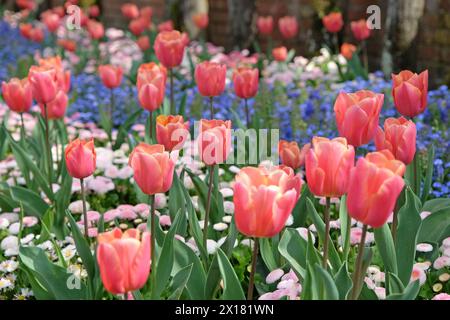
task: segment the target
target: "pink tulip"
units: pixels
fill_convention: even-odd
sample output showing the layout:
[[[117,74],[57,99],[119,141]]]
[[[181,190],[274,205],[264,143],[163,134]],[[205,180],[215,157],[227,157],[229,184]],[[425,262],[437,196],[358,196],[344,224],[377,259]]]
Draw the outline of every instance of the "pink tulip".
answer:
[[[173,31],[166,31],[160,32],[157,36],[155,40],[154,47],[155,53],[159,61],[167,68],[172,68],[180,65],[182,61],[184,54],[185,48],[188,42],[188,37],[186,33],[181,33],[175,30]]]
[[[379,123],[379,117],[384,101],[384,94],[377,94],[370,91],[363,90],[352,94],[341,92],[336,101],[334,107],[339,134],[347,139],[348,143],[356,147],[369,143],[373,138]]]
[[[149,37],[147,36],[142,36],[138,38],[136,42],[141,51],[145,52],[145,51],[149,50],[151,46]]]
[[[393,85],[392,94],[393,94],[394,102],[397,109],[403,116],[411,117],[412,118],[424,112],[427,106],[428,86],[428,70],[426,70],[419,75],[410,71],[406,70],[401,72],[398,75],[392,74]]]
[[[40,103],[39,105],[41,110],[41,114],[44,118],[46,117],[51,120],[56,119],[60,119],[64,117],[67,108],[68,102],[68,98],[67,94],[63,91],[59,90],[54,100],[51,101],[46,104]]]
[[[49,32],[54,33],[55,33],[61,24],[61,18],[56,14],[48,11],[42,14],[42,21],[45,25],[49,31]]]
[[[201,159],[206,165],[211,166],[225,162],[231,150],[231,121],[213,120],[208,120],[202,119],[200,122],[200,131],[198,139],[198,143]]]
[[[206,13],[200,13],[193,15],[192,19],[197,28],[202,29],[206,29],[208,25],[209,21],[208,14]]]
[[[274,28],[273,24],[273,20],[272,16],[262,17],[263,16],[259,17],[258,16],[257,23],[258,32],[263,35],[271,35],[273,32],[273,28]]]
[[[279,19],[278,24],[279,29],[283,38],[287,39],[292,38],[296,36],[298,32],[298,23],[296,18],[292,16],[286,16],[284,17]]]
[[[16,78],[12,78],[9,82],[2,82],[2,90],[3,98],[5,102],[12,111],[20,113],[28,112],[32,105],[32,89],[28,79],[26,78],[22,80]]]
[[[354,38],[359,41],[363,41],[369,38],[371,34],[371,30],[368,28],[367,23],[365,19],[361,19],[361,20],[351,22],[351,28]]]
[[[77,139],[68,144],[65,150],[65,158],[67,170],[73,178],[83,179],[92,175],[96,168],[96,154],[93,139],[87,141],[78,139]]]
[[[272,51],[272,55],[276,61],[281,62],[285,62],[287,58],[288,52],[286,47],[282,46],[283,47],[278,47],[273,49]]]
[[[305,156],[309,151],[312,145],[306,144],[301,150],[298,145],[295,141],[290,142],[282,140],[279,143],[278,149],[282,164],[291,168],[295,170],[299,168],[304,165],[305,161]]]
[[[165,151],[164,146],[159,144],[153,145],[149,145],[141,142],[132,152],[129,159],[129,165],[134,171],[134,179],[144,194],[153,195],[157,193],[164,193],[168,191],[172,185],[175,163],[170,157],[169,152]]]
[[[147,281],[149,275],[151,262],[150,257],[151,252],[150,235],[148,232],[143,232],[141,240],[139,229],[129,229],[123,233],[119,228],[115,228],[113,231],[102,233],[98,235],[97,259],[103,284],[106,290],[113,294],[125,294],[139,289],[143,287]]]
[[[302,182],[300,176],[295,174],[291,168],[281,166],[269,169],[262,167],[259,168],[251,167],[242,168],[236,176],[234,186],[234,199],[236,226],[240,232],[249,237],[266,238],[270,238],[276,235],[282,230],[300,195],[302,186]]]
[[[410,164],[412,161],[416,152],[416,126],[413,122],[401,117],[399,118],[389,118],[385,120],[384,127],[384,131],[379,127],[375,136],[375,143],[378,151],[389,149],[396,159],[401,161],[406,165]]]
[[[333,33],[337,33],[343,29],[344,23],[342,15],[342,13],[338,12],[333,12],[323,17],[322,20],[323,23],[328,32]]]
[[[154,111],[160,107],[164,99],[165,94],[166,80],[166,71],[164,67],[160,67],[154,63],[142,64],[138,70],[138,78],[137,82],[138,92],[138,98],[140,103],[143,108],[149,111]]]
[[[202,96],[211,97],[218,96],[222,94],[225,89],[226,77],[226,65],[213,62],[205,61],[196,66],[195,71],[195,78],[199,91]]]
[[[174,31],[174,26],[172,20],[168,20],[159,24],[157,28],[159,33],[163,32],[168,31]]]
[[[163,115],[159,115],[156,120],[156,137],[158,143],[164,145],[165,149],[169,151],[176,150],[180,150],[183,146],[187,139],[189,135],[189,122],[184,122],[183,117],[178,115],[176,116],[171,115],[167,116]]]
[[[64,70],[62,63],[61,57],[57,56],[53,56],[55,57],[51,57],[39,60],[39,64],[41,67],[54,69],[56,74],[56,80],[59,90],[63,90],[66,94],[70,91],[71,81],[71,72],[68,70]]]
[[[134,19],[138,17],[139,15],[139,10],[137,6],[135,4],[131,3],[127,3],[123,5],[122,4],[121,11],[123,16],[129,19]]]
[[[350,171],[354,165],[355,153],[353,146],[347,144],[346,139],[341,137],[330,140],[326,138],[318,137],[314,137],[311,148],[306,155],[305,162],[307,182],[312,193],[317,196],[331,198],[336,197],[340,197],[346,193],[348,189],[348,180]]]
[[[99,6],[97,5],[93,5],[88,8],[88,14],[91,18],[95,18],[99,17],[101,13],[100,10]]]
[[[87,24],[87,28],[88,32],[92,39],[97,40],[101,39],[104,36],[105,32],[102,23],[98,22],[94,20],[89,20]]]
[[[129,24],[129,28],[132,33],[136,36],[140,36],[147,28],[149,28],[148,20],[144,18],[138,17],[140,18],[133,19]]]
[[[43,67],[37,66],[32,66],[30,69],[28,78],[31,85],[33,96],[36,101],[41,104],[47,104],[55,99],[57,93],[59,88],[58,87],[56,76],[56,72],[54,68]]]
[[[253,97],[257,94],[258,88],[259,76],[259,72],[257,68],[242,67],[235,70],[233,74],[233,79],[236,95],[242,99],[248,99]]]
[[[405,166],[401,161],[395,160],[394,156],[387,149],[380,152],[370,153],[364,158],[359,159],[356,166],[351,170],[347,200],[347,206],[349,215],[356,220],[364,224],[374,228],[378,228],[384,225],[392,213],[398,197],[404,186],[404,182],[402,176],[405,171]]]
[[[103,83],[107,88],[112,89],[119,87],[122,81],[123,73],[122,67],[118,66],[106,65],[102,65],[99,67],[99,71],[100,77]]]

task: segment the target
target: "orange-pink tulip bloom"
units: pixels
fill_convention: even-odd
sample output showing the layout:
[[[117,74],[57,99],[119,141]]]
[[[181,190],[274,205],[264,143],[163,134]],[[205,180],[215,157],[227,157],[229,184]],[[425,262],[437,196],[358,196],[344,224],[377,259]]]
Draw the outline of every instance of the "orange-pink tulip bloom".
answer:
[[[64,117],[68,104],[68,100],[69,100],[67,95],[64,91],[60,90],[59,90],[56,96],[53,100],[48,103],[45,104],[46,109],[45,111],[44,104],[40,103],[39,106],[41,110],[41,114],[44,118],[46,117],[51,120],[56,119],[60,119]]]
[[[286,16],[284,17],[279,19],[278,24],[279,29],[281,34],[283,38],[287,39],[292,38],[296,36],[298,32],[298,23],[296,17],[290,16]]]
[[[57,30],[61,24],[61,18],[56,14],[48,11],[42,14],[42,21],[45,25],[49,31],[49,32],[53,33],[57,31]]]
[[[101,39],[104,36],[105,32],[103,24],[94,20],[89,20],[87,23],[87,28],[88,32],[92,39],[97,40]]]
[[[290,167],[295,170],[299,168],[304,165],[305,161],[305,156],[309,151],[312,145],[306,144],[301,150],[298,145],[296,141],[289,142],[282,139],[279,143],[278,149],[280,158],[283,165]]]
[[[180,150],[183,146],[187,139],[189,135],[189,122],[184,122],[183,117],[178,115],[177,116],[169,115],[170,116],[163,115],[159,115],[156,120],[156,137],[158,143],[164,145],[165,149],[169,151],[176,150]]]
[[[287,58],[288,52],[287,48],[283,46],[282,47],[278,47],[273,49],[272,51],[272,55],[275,60],[279,62],[285,62]]]
[[[43,104],[47,104],[54,100],[59,90],[57,81],[56,76],[56,70],[50,67],[32,66],[30,69],[28,77],[32,88],[33,97],[38,103]]]
[[[123,71],[121,67],[120,66],[106,65],[101,65],[98,70],[99,70],[100,77],[103,83],[107,88],[112,89],[119,87],[122,81],[123,75]]]
[[[32,91],[31,86],[27,78],[21,80],[16,78],[12,78],[9,82],[2,82],[2,92],[3,98],[5,102],[11,110],[19,113],[28,112],[32,105]]]
[[[324,197],[340,197],[346,193],[348,188],[348,184],[349,174],[354,165],[355,153],[353,146],[347,144],[347,140],[341,137],[330,140],[326,138],[318,137],[314,137],[312,143],[311,149],[307,152],[305,160],[307,183],[312,193],[317,196]]]
[[[365,40],[369,38],[371,34],[371,31],[367,25],[367,23],[365,19],[361,19],[361,20],[351,22],[351,28],[353,35],[356,40],[361,41]]]
[[[225,89],[226,79],[226,65],[213,62],[205,61],[196,66],[195,71],[195,78],[199,91],[202,96],[208,97],[212,97],[221,95]]]
[[[428,70],[426,70],[419,75],[410,71],[406,70],[401,72],[398,75],[392,74],[393,85],[392,94],[393,94],[394,102],[397,109],[403,116],[414,117],[424,112],[427,106],[428,88]]]
[[[205,164],[210,166],[223,163],[225,162],[231,150],[231,121],[213,120],[208,120],[202,119],[200,122],[200,131],[198,139],[198,145],[201,159]]]
[[[271,35],[273,32],[273,27],[274,29],[273,22],[273,17],[271,16],[266,16],[268,17],[259,16],[257,20],[257,25],[258,31],[260,34],[267,35]]]
[[[245,235],[250,237],[265,238],[270,238],[278,234],[284,227],[288,218],[296,204],[301,192],[302,182],[299,175],[295,175],[293,170],[288,167],[281,166],[268,169],[264,167],[247,167],[240,170],[235,179],[234,188],[234,197],[236,228]]]
[[[243,67],[235,70],[233,74],[233,78],[234,86],[236,94],[239,98],[246,99],[252,98],[257,94],[259,81],[259,72],[257,68]]]
[[[347,202],[347,206],[349,215],[356,220],[361,222],[374,228],[380,227],[384,225],[392,213],[398,197],[404,186],[404,182],[402,176],[405,171],[405,166],[401,161],[395,160],[394,156],[387,150],[379,152],[370,153],[364,158],[359,159],[356,166],[351,170]]]
[[[363,90],[355,93],[340,93],[335,103],[334,108],[339,135],[347,139],[348,143],[356,147],[369,143],[373,138],[379,123],[379,117],[384,101],[384,94],[377,94],[370,91]]]
[[[198,13],[194,15],[193,15],[192,19],[194,23],[199,29],[203,29],[207,28],[209,22],[209,18],[207,13]]]
[[[39,60],[39,66],[46,68],[51,68],[55,70],[55,75],[57,84],[60,90],[62,90],[66,93],[70,92],[71,81],[71,72],[68,70],[64,70],[61,57],[59,56],[51,57]]]
[[[166,31],[160,32],[157,36],[155,40],[154,47],[155,53],[159,61],[167,68],[172,68],[180,65],[182,61],[184,54],[185,48],[188,42],[188,37],[186,33],[181,33],[178,31],[174,30],[172,31]]]
[[[323,23],[328,32],[333,33],[337,33],[343,29],[344,23],[342,15],[342,13],[338,12],[333,12],[323,17],[322,20]]]
[[[159,193],[164,193],[168,191],[172,185],[175,163],[170,157],[169,152],[165,151],[164,146],[159,144],[153,145],[149,145],[141,142],[132,152],[129,158],[129,166],[134,170],[134,179],[144,194],[153,195]]]
[[[353,54],[357,51],[357,47],[355,45],[348,43],[343,43],[340,51],[341,55],[345,57],[347,60],[351,60],[353,58]]]
[[[139,15],[139,10],[137,6],[135,4],[131,3],[125,3],[127,4],[123,4],[121,8],[122,15],[129,19],[134,19],[138,17]]]
[[[93,139],[88,140],[84,140],[76,139],[67,145],[65,152],[65,158],[67,170],[73,178],[83,179],[90,176],[95,172],[96,166],[96,153]]]
[[[140,103],[143,108],[149,111],[154,111],[160,107],[164,100],[166,83],[167,73],[166,69],[162,66],[160,66],[152,62],[153,63],[144,64],[139,67],[138,72],[137,78],[138,98]]]
[[[384,131],[380,126],[377,130],[375,137],[375,142],[377,150],[379,151],[387,149],[393,154],[396,159],[401,161],[406,165],[410,164],[412,161],[416,152],[416,126],[413,122],[408,120],[403,117],[397,118],[389,118],[385,120],[384,127]]]
[[[113,294],[122,294],[131,292],[139,289],[143,287],[147,281],[150,272],[151,258],[151,249],[150,235],[147,231],[142,233],[142,239],[138,229],[129,229],[123,233],[119,228],[115,228],[114,230],[99,234],[97,238],[98,243],[97,252],[97,259],[103,284],[106,290]]]

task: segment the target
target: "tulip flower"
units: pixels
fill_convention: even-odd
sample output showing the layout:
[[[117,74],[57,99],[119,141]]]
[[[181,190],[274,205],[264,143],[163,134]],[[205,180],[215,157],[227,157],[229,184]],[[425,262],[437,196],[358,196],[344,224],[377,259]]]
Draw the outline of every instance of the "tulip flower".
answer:
[[[208,232],[208,227],[209,219],[211,194],[213,186],[214,166],[225,162],[231,150],[231,121],[213,120],[206,120],[202,119],[200,122],[200,132],[197,141],[201,159],[209,168],[209,177],[207,201],[205,211],[206,211],[204,223],[203,234],[204,247],[206,248]]]
[[[129,28],[132,33],[136,36],[139,36],[149,27],[148,20],[144,18],[135,18],[137,19],[133,19],[129,24]]]
[[[168,191],[172,184],[173,174],[175,165],[174,161],[170,158],[169,152],[165,151],[164,145],[148,145],[141,142],[133,151],[129,159],[129,165],[134,171],[134,179],[143,192],[148,195],[154,195],[157,193],[164,193]]]
[[[83,207],[84,230],[86,239],[88,239],[89,232],[88,231],[89,224],[87,223],[88,219],[87,215],[85,195],[84,184],[84,179],[90,176],[94,173],[96,166],[96,154],[93,139],[86,141],[77,139],[68,144],[65,150],[65,155],[66,167],[69,174],[74,178],[80,179],[82,201]]]
[[[36,8],[37,4],[35,0],[16,0],[16,3],[19,8],[25,10],[33,11]]]
[[[137,40],[136,42],[141,51],[145,52],[145,51],[149,50],[151,46],[149,37],[147,36],[140,36]]]
[[[118,66],[106,65],[101,65],[98,70],[99,70],[99,74],[102,81],[105,87],[112,89],[119,87],[122,81],[123,73],[122,67]]]
[[[37,28],[33,28],[30,32],[30,40],[37,43],[41,43],[44,39],[45,35],[44,36],[44,32],[41,28],[35,27]]]
[[[157,123],[156,128],[156,136],[157,142],[165,147],[165,150],[171,151],[174,150],[180,150],[183,146],[187,139],[189,135],[189,122],[184,122],[183,117],[178,115],[179,116],[168,115],[170,116],[159,115],[156,120]]]
[[[184,54],[185,48],[188,42],[188,38],[186,33],[182,33],[175,31],[166,31],[160,32],[157,36],[155,40],[154,47],[155,53],[158,59],[164,66],[170,70],[170,95],[171,115],[176,113],[175,107],[174,96],[174,86],[173,82],[174,78],[173,72],[173,68],[178,66],[181,64]]]
[[[135,4],[131,3],[127,3],[123,5],[122,4],[121,11],[123,16],[129,19],[134,19],[138,17],[139,17],[139,10],[137,6]]]
[[[282,164],[291,168],[295,170],[299,168],[304,165],[305,161],[305,156],[309,151],[312,145],[306,144],[301,150],[298,145],[295,141],[290,142],[282,140],[279,143],[278,149]]]
[[[45,105],[41,103],[39,104],[41,111],[41,115],[46,119],[52,120],[56,119],[60,119],[64,117],[67,108],[68,102],[68,98],[67,94],[63,91],[59,90],[54,100],[53,100]]]
[[[151,6],[147,6],[142,8],[141,7],[140,13],[140,17],[141,17],[147,20],[149,26],[151,24],[151,20],[153,15],[153,10]]]
[[[75,52],[77,48],[77,45],[75,41],[68,39],[59,39],[57,43],[58,43],[59,47],[60,45],[65,50],[69,52]]]
[[[96,18],[100,16],[100,9],[98,5],[93,5],[88,8],[88,15],[92,18]]]
[[[338,12],[332,12],[322,18],[323,25],[324,25],[328,32],[333,33],[337,33],[343,29],[344,23],[342,15],[342,13]]]
[[[28,78],[32,89],[33,97],[37,102],[42,104],[46,104],[54,100],[58,91],[58,85],[56,77],[56,70],[50,67],[32,66],[29,71],[29,75]]]
[[[397,200],[404,186],[404,182],[402,176],[405,171],[405,166],[402,162],[395,159],[391,152],[387,150],[378,152],[370,153],[364,158],[359,159],[356,166],[351,170],[347,202],[348,215],[364,224],[353,279],[354,287],[351,295],[352,299],[357,299],[361,289],[362,277],[362,259],[367,228],[369,226],[376,228],[383,226],[387,221],[393,210]]]
[[[426,70],[418,75],[419,74],[406,70],[399,73],[398,75],[394,74],[392,75],[393,83],[392,95],[393,95],[395,105],[398,111],[404,116],[410,117],[412,118],[424,112],[427,106],[428,88],[428,70]]]
[[[352,94],[341,92],[336,101],[334,107],[337,125],[340,136],[345,137],[350,144],[356,147],[369,143],[373,138],[379,123],[379,117],[384,101],[384,94],[377,94],[370,91],[363,90]]]
[[[292,38],[296,36],[298,32],[298,23],[296,18],[292,16],[286,16],[284,17],[279,19],[278,24],[279,29],[281,34],[283,38],[288,39]]]
[[[235,70],[233,74],[233,79],[236,95],[245,101],[245,105],[246,117],[247,124],[249,127],[250,121],[249,111],[247,99],[254,97],[257,93],[258,89],[259,76],[259,72],[257,68],[242,67]]]
[[[375,136],[375,144],[378,151],[387,149],[394,155],[395,159],[402,161],[406,165],[410,164],[413,160],[416,150],[416,126],[413,122],[401,117],[399,118],[389,118],[385,120],[384,127],[384,131],[380,126],[378,129]]]
[[[54,33],[55,33],[61,24],[61,18],[56,14],[51,12],[47,12],[42,15],[42,21],[45,25],[49,31],[49,32]]]
[[[284,227],[288,218],[295,206],[301,193],[302,181],[299,175],[295,175],[291,168],[282,166],[269,169],[262,167],[258,168],[250,167],[242,168],[235,178],[234,189],[235,220],[237,229],[246,236],[254,237],[254,245],[249,285],[247,296],[247,300],[252,300],[253,296],[254,276],[256,269],[256,263],[258,252],[258,238],[270,238],[278,234]]]
[[[324,213],[325,223],[325,233],[323,249],[323,257],[322,264],[324,268],[327,268],[328,262],[328,236],[330,228],[330,198],[335,197],[340,197],[346,193],[348,188],[348,177],[351,169],[354,165],[355,153],[353,146],[347,144],[346,139],[341,137],[330,140],[326,138],[314,137],[311,148],[307,154],[305,159],[306,175],[309,188],[314,195],[326,198],[326,204]]]
[[[347,60],[351,60],[353,57],[353,55],[357,50],[356,46],[352,45],[354,44],[347,43],[343,43],[345,44],[342,44],[340,52],[342,56],[344,56]]]
[[[221,95],[225,89],[226,79],[226,65],[213,62],[205,61],[196,66],[195,71],[195,79],[199,92],[203,96],[210,98],[210,103],[211,119],[214,117],[213,97]]]
[[[8,107],[13,111],[19,113],[28,112],[32,105],[32,89],[29,80],[26,78],[21,80],[16,78],[12,78],[9,82],[2,82],[2,92],[3,98]]]
[[[286,47],[282,46],[283,47],[278,47],[273,49],[272,51],[272,55],[276,61],[281,62],[285,62],[287,58],[288,52]]]
[[[192,16],[192,19],[197,28],[202,29],[206,29],[208,25],[209,21],[208,14],[206,13],[197,13]]]
[[[273,32],[273,20],[272,16],[262,17],[263,16],[259,17],[258,16],[257,23],[258,32],[263,35],[271,35]]]
[[[71,74],[69,70],[64,70],[62,63],[61,57],[57,56],[55,57],[51,57],[44,59],[39,59],[39,65],[44,68],[55,69],[55,75],[58,88],[66,93],[70,92],[71,80]]]
[[[147,232],[142,232],[142,238],[138,229],[127,229],[124,233],[118,228],[113,229],[115,230],[99,234],[97,238],[98,245],[97,250],[97,261],[99,266],[101,279],[106,290],[113,294],[123,294],[128,295],[129,292],[138,290],[144,286],[147,281],[150,272],[151,260],[150,255],[155,249],[151,248],[150,239],[150,234]]]
[[[31,38],[31,33],[33,28],[32,24],[28,23],[22,23],[19,25],[19,29],[20,33],[24,38],[29,39]]]
[[[152,82],[153,79],[159,77],[159,76],[163,76],[165,82],[167,79],[167,71],[165,67],[161,65],[159,65],[153,62],[149,62],[151,63],[142,64],[138,69],[137,80],[137,86],[138,90],[140,89],[143,84],[147,83]]]
[[[105,33],[102,23],[98,22],[94,20],[89,20],[87,23],[87,29],[89,34],[92,39],[97,40],[102,39]]]
[[[154,249],[155,239],[155,193],[164,193],[168,191],[172,184],[175,166],[175,162],[170,157],[169,152],[165,151],[164,145],[148,145],[144,143],[140,143],[132,152],[129,158],[129,166],[134,170],[134,180],[141,190],[144,193],[151,196],[151,240],[152,246]],[[154,256],[152,251],[152,261],[155,261]]]
[[[371,34],[371,30],[369,28],[365,19],[361,19],[361,20],[351,22],[351,28],[354,38],[359,41],[363,41],[369,38]]]

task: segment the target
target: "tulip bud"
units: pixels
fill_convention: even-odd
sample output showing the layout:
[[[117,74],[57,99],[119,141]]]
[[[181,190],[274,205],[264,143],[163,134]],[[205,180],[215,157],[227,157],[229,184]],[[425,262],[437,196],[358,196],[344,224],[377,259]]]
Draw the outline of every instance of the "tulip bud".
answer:
[[[333,12],[323,17],[322,20],[323,23],[328,32],[333,33],[337,33],[343,29],[344,23],[342,16],[342,13],[338,12]]]
[[[278,24],[279,29],[281,34],[283,38],[287,39],[292,38],[296,36],[298,32],[298,23],[296,18],[292,16],[286,16],[284,17],[279,19]]]
[[[307,144],[301,149],[301,151],[296,141],[290,142],[281,140],[278,147],[279,153],[281,159],[281,163],[295,170],[299,168],[304,165],[305,161],[305,157],[311,146],[310,144]]]
[[[122,81],[123,73],[122,67],[118,66],[107,65],[103,65],[99,67],[99,71],[100,77],[103,83],[107,88],[112,89],[119,87]]]
[[[209,21],[208,14],[206,13],[199,13],[194,15],[193,16],[192,18],[194,23],[199,29],[206,29],[208,25]]]
[[[86,141],[77,139],[68,144],[65,150],[65,158],[67,170],[73,178],[83,179],[90,176],[95,172],[96,166],[96,153],[93,139]]]
[[[361,41],[365,40],[370,37],[372,31],[368,28],[367,23],[365,19],[361,19],[361,20],[351,22],[351,29],[356,40]]]
[[[272,51],[272,55],[276,61],[281,62],[285,62],[287,58],[288,53],[287,48],[283,46],[283,47],[274,48]]]
[[[3,98],[5,102],[12,111],[20,113],[28,112],[32,105],[32,89],[28,79],[26,78],[22,80],[16,78],[12,78],[9,82],[2,82],[2,90]]]
[[[160,32],[157,36],[155,40],[154,47],[155,53],[159,61],[167,68],[172,68],[180,65],[182,61],[184,54],[185,48],[188,42],[188,38],[186,34],[175,31],[166,31]]]
[[[205,61],[196,66],[195,71],[195,78],[199,91],[202,96],[211,97],[218,96],[222,94],[225,89],[226,79],[226,65],[213,62]]]
[[[410,117],[412,118],[424,112],[427,106],[428,90],[428,70],[425,71],[418,75],[407,70],[400,72],[398,75],[392,74],[393,84],[392,94],[393,96],[395,105],[398,111],[404,116]]]
[[[183,117],[181,116],[175,116],[171,115],[167,116],[163,115],[159,115],[156,120],[156,137],[158,143],[164,145],[165,149],[169,151],[176,150],[180,150],[183,146],[187,139],[189,135],[189,122],[184,122]]]
[[[267,35],[271,35],[273,32],[273,20],[272,16],[269,16],[265,17],[258,17],[257,22],[257,27],[260,34]]]
[[[205,164],[210,166],[223,163],[225,162],[231,150],[231,121],[213,120],[208,120],[202,119],[200,122],[200,131],[198,139],[198,143],[201,159]]]
[[[242,99],[246,99],[254,97],[257,93],[258,89],[259,73],[258,69],[254,68],[249,68],[245,67],[243,68],[239,68],[234,71],[233,75],[233,79],[236,95]]]

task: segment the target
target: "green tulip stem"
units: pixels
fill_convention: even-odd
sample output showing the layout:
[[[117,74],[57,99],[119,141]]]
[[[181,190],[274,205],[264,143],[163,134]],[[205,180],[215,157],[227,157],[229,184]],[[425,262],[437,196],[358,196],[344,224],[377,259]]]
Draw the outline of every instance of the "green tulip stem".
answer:
[[[207,201],[205,211],[205,216],[203,228],[203,244],[205,249],[207,248],[208,230],[208,225],[210,212],[211,202],[211,196],[213,187],[214,171],[214,165],[213,165],[209,167],[209,181],[208,188]]]
[[[52,169],[53,162],[51,150],[49,129],[48,110],[47,106],[48,105],[44,104],[44,107],[45,133],[46,149],[47,153],[48,173],[48,179],[49,187],[52,191],[52,181],[53,181],[52,177],[52,173],[53,167]]]
[[[86,201],[84,184],[84,180],[82,177],[80,180],[81,189],[81,193],[83,210],[84,228],[85,237],[89,244],[89,232],[88,234],[89,227],[89,223],[87,215]]]
[[[210,98],[209,105],[210,103],[210,118],[211,120],[214,119],[214,109],[213,102],[213,98],[212,96],[208,98]]]
[[[248,99],[244,99],[245,103],[246,120],[246,121],[248,129],[250,126],[250,119],[249,110],[248,103]]]
[[[258,238],[254,237],[254,245],[252,255],[251,270],[250,274],[248,290],[247,295],[247,300],[251,301],[252,299],[253,301],[254,280],[256,269],[257,260],[259,247],[258,244]]]
[[[154,265],[155,267],[155,195],[151,195],[150,198],[150,207],[151,213],[150,211],[151,224],[150,229],[151,227],[150,233],[151,231],[151,261],[152,269]]]
[[[328,259],[329,234],[330,230],[330,198],[326,196],[326,203],[324,212],[325,228],[325,232],[323,242],[323,256],[322,265],[324,269],[327,269]]]
[[[174,75],[173,68],[168,69],[170,70],[170,111],[171,115],[175,115],[176,114],[174,98]]]
[[[362,286],[361,285],[362,277],[361,272],[362,274],[363,255],[364,255],[365,242],[368,226],[364,224],[363,228],[361,238],[358,249],[358,253],[355,265],[355,269],[353,275],[353,286],[351,294],[351,300],[357,300],[361,291]]]

